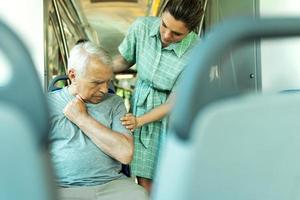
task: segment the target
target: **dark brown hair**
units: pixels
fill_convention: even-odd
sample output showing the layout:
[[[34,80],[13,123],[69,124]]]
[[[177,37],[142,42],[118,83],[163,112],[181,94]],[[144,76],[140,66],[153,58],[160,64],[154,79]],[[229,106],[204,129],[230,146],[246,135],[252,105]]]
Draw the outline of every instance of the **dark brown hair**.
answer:
[[[177,20],[181,21],[185,23],[187,28],[191,31],[195,30],[200,23],[203,13],[203,5],[202,0],[169,0],[165,6],[163,10],[163,13],[167,11]]]

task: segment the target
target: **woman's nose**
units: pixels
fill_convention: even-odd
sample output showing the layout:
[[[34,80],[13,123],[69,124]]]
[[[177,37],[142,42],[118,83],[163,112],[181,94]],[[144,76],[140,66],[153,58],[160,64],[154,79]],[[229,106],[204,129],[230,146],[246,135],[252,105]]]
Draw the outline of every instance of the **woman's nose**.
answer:
[[[170,40],[172,37],[172,33],[170,32],[172,31],[166,30],[164,34],[164,37],[166,40]]]

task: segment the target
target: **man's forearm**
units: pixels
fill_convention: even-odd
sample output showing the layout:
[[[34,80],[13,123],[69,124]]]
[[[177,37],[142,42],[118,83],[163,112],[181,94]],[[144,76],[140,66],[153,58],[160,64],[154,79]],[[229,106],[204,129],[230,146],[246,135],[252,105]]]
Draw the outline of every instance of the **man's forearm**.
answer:
[[[76,125],[99,147],[102,151],[124,164],[127,164],[131,162],[133,155],[133,140],[132,136],[115,132],[101,124],[93,118],[89,116],[87,116],[80,120],[80,123]]]

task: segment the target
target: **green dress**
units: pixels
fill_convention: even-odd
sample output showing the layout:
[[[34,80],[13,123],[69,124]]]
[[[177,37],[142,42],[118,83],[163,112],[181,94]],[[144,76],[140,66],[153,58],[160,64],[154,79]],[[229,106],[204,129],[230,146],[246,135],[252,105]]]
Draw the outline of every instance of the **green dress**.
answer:
[[[120,54],[129,62],[135,63],[137,68],[137,81],[134,94],[132,100],[132,113],[136,116],[140,116],[148,112],[154,108],[166,102],[169,94],[174,91],[179,78],[185,66],[188,56],[188,52],[198,39],[198,36],[192,32],[185,37],[180,43],[172,44],[165,48],[162,48],[159,31],[160,18],[154,17],[139,17],[130,28],[125,38],[119,47]],[[147,124],[135,130],[134,135],[134,146],[135,144],[134,157],[131,166],[132,174],[144,178],[153,179],[159,151],[159,147],[166,136],[168,119],[167,117],[162,120]]]

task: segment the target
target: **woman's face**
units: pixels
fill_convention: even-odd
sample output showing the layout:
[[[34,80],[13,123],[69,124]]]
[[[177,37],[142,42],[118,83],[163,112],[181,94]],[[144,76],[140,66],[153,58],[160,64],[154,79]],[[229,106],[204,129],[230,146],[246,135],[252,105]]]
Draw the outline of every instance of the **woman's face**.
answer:
[[[187,36],[190,31],[186,26],[184,22],[177,20],[167,11],[166,11],[161,15],[160,34],[161,40],[163,47],[166,47],[173,43],[175,43],[179,42]]]

